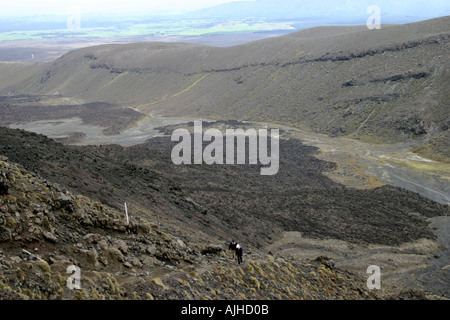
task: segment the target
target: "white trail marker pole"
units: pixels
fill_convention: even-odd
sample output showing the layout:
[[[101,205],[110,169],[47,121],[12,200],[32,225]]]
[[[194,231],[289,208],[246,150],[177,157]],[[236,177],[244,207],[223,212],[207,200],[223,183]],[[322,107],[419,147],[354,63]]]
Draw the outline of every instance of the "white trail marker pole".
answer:
[[[33,254],[29,252],[24,249],[21,250],[26,253],[30,256],[34,256],[35,257],[39,260],[45,262],[46,262],[46,261]]]
[[[124,203],[125,209],[126,218],[127,226],[129,225],[129,218],[127,209],[127,205],[128,204]]]

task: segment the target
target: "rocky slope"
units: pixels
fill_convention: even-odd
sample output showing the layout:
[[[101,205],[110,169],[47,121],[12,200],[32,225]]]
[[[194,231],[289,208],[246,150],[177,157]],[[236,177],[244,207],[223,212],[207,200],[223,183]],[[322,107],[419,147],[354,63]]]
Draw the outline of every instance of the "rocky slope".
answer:
[[[0,299],[134,299],[346,299],[379,299],[381,294],[367,291],[362,280],[347,272],[334,268],[332,261],[324,257],[305,264],[265,255],[256,252],[246,256],[246,263],[240,266],[224,254],[224,246],[204,246],[193,236],[186,244],[175,235],[177,230],[172,230],[143,218],[132,218],[128,226],[125,221],[123,213],[83,196],[76,196],[9,161],[4,157],[0,157]],[[67,285],[69,275],[66,268],[75,265],[81,269],[81,289],[70,289]]]
[[[123,202],[130,202],[130,209],[137,215],[158,217],[174,224],[181,223],[187,227],[186,235],[193,229],[207,234],[219,236],[226,242],[232,236],[249,245],[261,248],[279,238],[283,231],[301,231],[306,237],[319,238],[332,238],[350,241],[355,243],[396,245],[421,238],[436,239],[429,226],[428,218],[448,214],[449,207],[432,201],[402,189],[385,186],[371,190],[358,190],[344,187],[325,176],[322,172],[334,169],[334,163],[321,161],[314,157],[315,148],[305,146],[296,140],[280,140],[280,152],[283,156],[278,175],[266,177],[259,174],[259,166],[246,165],[222,166],[176,166],[171,159],[171,151],[175,143],[168,137],[152,139],[144,144],[126,148],[115,145],[76,147],[63,145],[40,135],[19,130],[0,128],[0,153],[51,181],[59,184],[75,194],[82,194],[119,210],[123,210]]]
[[[300,231],[311,239],[344,239],[363,248],[377,243],[392,247],[396,252],[395,245],[424,238],[431,241],[436,239],[427,222],[428,217],[447,215],[449,208],[400,189],[389,187],[363,191],[348,190],[326,178],[321,172],[332,165],[314,158],[311,154],[314,150],[294,141],[286,141],[285,149],[293,152],[291,157],[286,157],[280,172],[282,176],[269,188],[262,188],[265,181],[251,168],[206,166],[172,169],[167,158],[170,151],[166,138],[150,140],[147,144],[130,148],[115,146],[68,147],[35,133],[1,128],[0,153],[10,158],[2,157],[0,163],[0,296],[5,299],[234,299],[359,299],[436,298],[435,293],[420,291],[401,291],[407,287],[385,287],[380,291],[369,291],[363,276],[335,266],[332,261],[318,254],[307,259],[286,255],[282,251],[268,252],[264,246],[277,240],[286,231]],[[240,268],[225,252],[231,236],[245,244],[245,262]],[[72,264],[81,268],[82,290],[67,289],[67,268]],[[122,204],[127,201],[131,221],[128,229]],[[271,210],[280,207],[280,201],[284,203],[287,212]],[[257,194],[253,188],[266,190],[266,194]],[[201,188],[201,184],[209,181],[208,188]]]

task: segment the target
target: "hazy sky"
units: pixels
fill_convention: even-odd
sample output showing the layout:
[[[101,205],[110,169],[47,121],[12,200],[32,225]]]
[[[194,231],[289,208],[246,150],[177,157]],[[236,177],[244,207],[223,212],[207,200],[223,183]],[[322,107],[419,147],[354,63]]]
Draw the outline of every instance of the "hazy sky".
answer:
[[[4,15],[38,14],[66,14],[69,8],[74,7],[78,7],[83,13],[100,12],[106,13],[113,12],[136,11],[152,11],[156,12],[163,11],[183,12],[235,1],[237,0],[20,0],[8,1],[2,0],[0,16]],[[242,0],[245,1],[252,1],[250,0]]]
[[[71,8],[77,8],[80,13],[90,13],[94,12],[99,13],[109,14],[113,12],[118,13],[122,13],[137,12],[151,15],[151,13],[157,14],[161,12],[179,13],[203,8],[234,1],[255,1],[253,0],[1,0],[0,18],[13,15],[14,16],[52,14],[67,15]],[[363,3],[370,2],[374,4],[382,3],[384,7],[388,7],[391,11],[395,8],[403,8],[410,14],[411,12],[419,14],[432,8],[445,8],[445,12],[449,12],[450,0],[364,0]],[[318,8],[325,6],[351,8],[361,4],[361,0],[297,0],[299,4],[303,2],[309,5],[313,4]],[[281,4],[285,1],[293,2],[295,0],[273,0],[273,5]],[[266,0],[268,2],[272,0]]]

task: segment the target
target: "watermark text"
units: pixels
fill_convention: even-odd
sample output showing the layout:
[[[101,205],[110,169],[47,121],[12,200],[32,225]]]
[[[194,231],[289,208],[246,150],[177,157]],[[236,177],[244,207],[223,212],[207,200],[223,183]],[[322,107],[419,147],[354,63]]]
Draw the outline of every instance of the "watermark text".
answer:
[[[261,175],[274,175],[278,173],[279,167],[279,129],[271,129],[270,138],[270,156],[269,153],[269,137],[267,129],[249,129],[244,131],[243,129],[227,129],[225,135],[218,129],[209,129],[203,132],[202,121],[195,121],[194,126],[193,139],[189,130],[181,128],[176,130],[172,133],[171,140],[179,142],[172,150],[171,156],[173,163],[177,165],[200,164],[204,163],[210,165],[215,164],[226,165],[239,164],[247,164],[255,165],[259,164],[266,167],[261,167],[260,171]],[[210,142],[204,149],[203,142]],[[248,150],[246,148],[248,140]],[[224,151],[226,154],[224,158]]]

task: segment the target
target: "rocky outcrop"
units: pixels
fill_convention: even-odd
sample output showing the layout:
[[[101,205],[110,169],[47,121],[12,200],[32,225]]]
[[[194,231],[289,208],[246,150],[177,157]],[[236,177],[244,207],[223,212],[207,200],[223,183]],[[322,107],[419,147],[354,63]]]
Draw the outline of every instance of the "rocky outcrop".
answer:
[[[0,157],[0,173],[3,178],[2,183],[10,192],[0,195],[0,268],[2,276],[0,280],[0,298],[8,298],[11,294],[26,299],[74,298],[81,292],[69,290],[62,279],[67,279],[66,270],[71,265],[77,266],[86,274],[96,273],[103,281],[83,282],[91,285],[89,293],[92,299],[95,290],[101,290],[105,295],[112,294],[121,297],[122,290],[111,290],[110,285],[105,289],[104,281],[115,284],[111,273],[119,274],[130,272],[136,275],[132,282],[168,265],[180,265],[191,264],[201,255],[199,250],[191,247],[156,224],[134,216],[128,226],[123,213],[117,211],[83,196],[75,196],[58,185],[54,185],[2,157]]]

